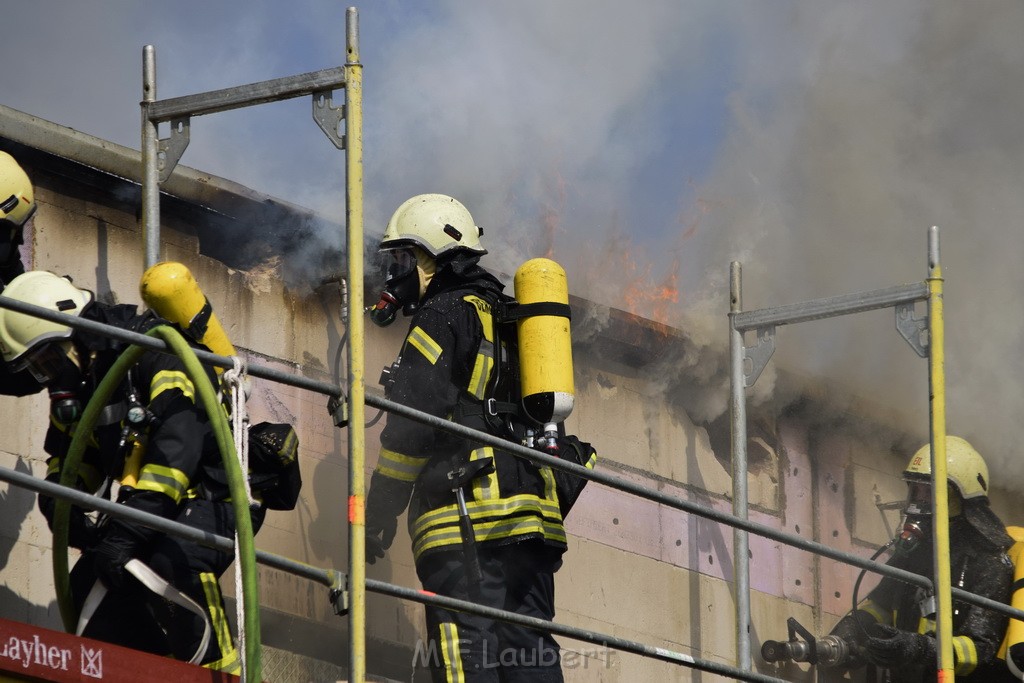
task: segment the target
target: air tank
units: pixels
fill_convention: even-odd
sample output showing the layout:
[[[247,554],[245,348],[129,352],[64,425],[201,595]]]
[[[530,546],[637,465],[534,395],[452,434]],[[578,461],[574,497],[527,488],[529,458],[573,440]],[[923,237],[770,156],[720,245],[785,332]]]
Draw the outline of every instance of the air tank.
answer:
[[[156,264],[145,271],[140,282],[140,292],[144,302],[161,317],[176,324],[194,340],[204,345],[218,355],[234,357],[237,353],[202,290],[188,268],[181,263],[168,261]],[[218,373],[223,371],[217,368]]]
[[[556,424],[565,420],[572,412],[574,405],[574,389],[567,278],[564,269],[555,261],[545,258],[535,258],[523,263],[516,272],[514,278],[514,293],[522,315],[517,321],[522,407],[530,418],[543,425],[546,433],[554,432]]]

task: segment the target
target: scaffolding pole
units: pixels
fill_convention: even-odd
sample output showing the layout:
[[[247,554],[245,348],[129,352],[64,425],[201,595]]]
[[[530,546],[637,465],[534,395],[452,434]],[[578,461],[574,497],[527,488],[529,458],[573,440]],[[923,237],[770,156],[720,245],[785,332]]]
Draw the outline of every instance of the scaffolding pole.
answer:
[[[348,390],[349,412],[348,437],[349,474],[349,521],[350,633],[350,681],[363,683],[366,675],[366,614],[365,597],[366,585],[365,544],[365,341],[364,336],[363,211],[362,122],[362,66],[360,62],[355,7],[347,10],[347,58],[345,69],[347,114],[346,119],[346,177],[348,277],[352,284],[348,310],[356,312],[345,323],[349,333],[348,360]]]
[[[933,555],[936,598],[937,669],[939,683],[952,682],[954,678],[954,659],[952,641],[952,623],[953,613],[950,589],[951,584],[946,443],[943,283],[939,251],[938,228],[933,225],[928,233],[929,349],[930,422],[933,519]]]
[[[734,321],[730,331],[731,385],[731,409],[733,417],[731,433],[733,492],[733,515],[742,520],[748,519],[747,444],[745,429],[736,429],[738,424],[746,425],[746,409],[743,391],[746,386],[743,375],[744,340],[742,331],[738,331]],[[749,639],[750,610],[749,543],[747,532],[736,528],[733,535],[734,559],[734,597],[736,613],[735,631],[736,635],[737,665],[741,670],[751,669],[751,647]],[[733,321],[742,309],[741,269],[739,263],[733,262],[730,269],[730,317]]]
[[[895,309],[897,330],[918,355],[929,359],[933,489],[935,509],[945,511],[946,487],[934,485],[936,481],[945,481],[945,408],[942,339],[942,279],[938,259],[938,229],[933,226],[929,232],[929,274],[928,281],[744,312],[742,306],[741,266],[738,261],[730,263],[730,291],[731,439],[733,470],[734,515],[745,520],[747,508],[747,428],[745,389],[753,386],[775,351],[775,326],[822,319],[890,307]],[[746,531],[737,525],[734,530],[734,550],[737,651],[737,664],[746,671],[751,667],[749,632],[750,609],[749,546]],[[952,647],[949,634],[951,615],[948,545],[948,518],[943,514],[935,523],[935,574],[940,616],[938,623],[940,683],[945,675],[943,664],[952,661]],[[927,320],[915,318],[914,307],[917,302],[928,302]],[[745,347],[744,332],[756,332],[756,345]],[[951,667],[946,680],[952,681]],[[943,595],[947,602],[943,611]]]

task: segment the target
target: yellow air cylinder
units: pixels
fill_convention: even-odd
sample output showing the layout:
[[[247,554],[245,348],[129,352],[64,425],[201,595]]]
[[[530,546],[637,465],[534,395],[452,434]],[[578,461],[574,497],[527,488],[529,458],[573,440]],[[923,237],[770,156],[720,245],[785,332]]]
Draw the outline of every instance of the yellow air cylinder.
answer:
[[[236,356],[236,351],[203,292],[187,267],[179,262],[161,262],[145,270],[140,283],[140,291],[143,301],[161,317],[177,325],[194,340],[204,345],[214,353],[224,356]],[[218,373],[222,372],[222,368],[216,368]]]
[[[514,278],[514,291],[522,315],[517,322],[522,400],[523,408],[529,417],[545,426],[545,431],[550,431],[571,414],[574,406],[574,388],[567,280],[565,270],[557,263],[547,258],[536,258],[523,263],[516,272]]]

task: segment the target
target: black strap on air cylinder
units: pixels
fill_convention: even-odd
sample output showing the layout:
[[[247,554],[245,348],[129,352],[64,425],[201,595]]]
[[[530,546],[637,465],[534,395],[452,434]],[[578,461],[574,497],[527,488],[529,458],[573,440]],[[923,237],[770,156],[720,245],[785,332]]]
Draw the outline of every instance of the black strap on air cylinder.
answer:
[[[553,316],[564,317],[571,320],[571,307],[567,304],[543,301],[544,302],[525,303],[511,302],[505,306],[502,312],[502,322],[516,321],[525,317],[540,316]]]

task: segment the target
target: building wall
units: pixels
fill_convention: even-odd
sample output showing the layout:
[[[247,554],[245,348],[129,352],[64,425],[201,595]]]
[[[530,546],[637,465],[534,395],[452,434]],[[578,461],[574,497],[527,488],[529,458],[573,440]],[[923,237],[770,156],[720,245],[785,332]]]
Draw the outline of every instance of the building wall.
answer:
[[[570,548],[557,578],[557,621],[720,663],[734,664],[733,533],[726,525],[591,483],[567,521]],[[694,351],[684,331],[670,330],[581,301],[576,348],[577,407],[566,426],[598,448],[601,470],[719,512],[731,512],[727,418],[695,418],[694,402],[724,386],[705,377],[709,362],[683,363]],[[897,429],[806,402],[768,399],[753,411],[750,432],[750,517],[758,522],[865,556],[894,533],[898,512],[883,505],[903,498],[899,473],[916,445]],[[336,384],[343,371],[338,291],[333,285],[287,288],[273,267],[236,270],[201,253],[194,229],[179,214],[167,212],[160,258],[182,261],[193,270],[231,338],[253,365],[265,365]],[[77,285],[95,290],[101,300],[138,304],[142,259],[141,235],[130,191],[123,200],[41,166],[27,168],[36,183],[39,208],[25,251],[29,267],[72,275]],[[270,512],[256,543],[259,548],[314,565],[344,570],[347,562],[347,431],[333,427],[324,396],[254,378],[249,408],[253,420],[287,421],[299,429],[304,490],[293,512]],[[769,540],[750,536],[754,659],[763,639],[784,639],[790,615],[816,633],[825,633],[850,605],[856,569]],[[333,680],[344,675],[348,646],[347,621],[334,615],[326,588],[275,570],[260,568],[261,605],[268,680]],[[30,493],[0,483],[0,616],[59,629],[51,572],[51,537]],[[415,646],[423,631],[420,606],[371,593],[368,598],[369,673],[396,680],[410,680]],[[607,682],[721,680],[677,665],[562,637],[567,680]],[[44,395],[21,399],[0,397],[0,466],[45,475],[42,441],[48,408]],[[403,523],[387,559],[367,568],[369,578],[418,587]],[[367,325],[366,376],[370,385],[398,351],[405,325],[384,330]],[[759,662],[759,670],[791,680],[814,680],[807,666],[772,667]],[[382,420],[367,430],[367,479],[375,462]],[[701,352],[721,365],[727,327],[723,308],[720,349]],[[226,594],[234,594],[230,570],[222,581]],[[996,495],[997,510],[1005,511],[1009,495]],[[869,573],[861,589],[863,595],[875,581]]]

